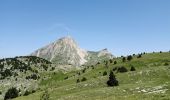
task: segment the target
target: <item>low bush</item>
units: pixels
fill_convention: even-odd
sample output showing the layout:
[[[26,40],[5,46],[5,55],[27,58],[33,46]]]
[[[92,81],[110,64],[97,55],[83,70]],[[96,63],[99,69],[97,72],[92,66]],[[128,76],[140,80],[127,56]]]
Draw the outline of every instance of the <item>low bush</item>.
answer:
[[[136,71],[135,67],[133,66],[132,65],[130,71]]]
[[[81,81],[82,81],[82,82],[87,80],[84,76]]]
[[[124,73],[124,72],[128,72],[127,67],[126,69],[123,65],[121,68],[120,66],[117,70],[117,72]]]
[[[107,74],[107,72],[105,70],[103,73],[103,76],[106,76]]]
[[[8,90],[5,94],[4,100],[6,100],[18,97],[19,93],[19,91],[15,88],[12,88],[8,89]]]

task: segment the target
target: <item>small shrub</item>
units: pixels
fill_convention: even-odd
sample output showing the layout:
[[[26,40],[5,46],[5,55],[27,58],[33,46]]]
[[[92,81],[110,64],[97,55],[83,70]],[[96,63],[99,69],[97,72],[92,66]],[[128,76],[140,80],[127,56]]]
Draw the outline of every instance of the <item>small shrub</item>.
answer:
[[[32,93],[35,93],[36,91],[37,90],[32,90]]]
[[[114,61],[114,64],[117,64],[117,61]]]
[[[132,65],[130,71],[136,71],[135,67],[133,66]]]
[[[141,58],[142,56],[140,53],[137,57],[137,58]]]
[[[103,73],[103,76],[106,76],[107,74],[107,72],[105,70]]]
[[[53,67],[52,66],[51,71],[54,71],[55,69],[55,67]]]
[[[87,80],[84,76],[81,81],[82,81],[82,82]]]
[[[123,73],[129,71],[123,66],[119,68],[118,67],[117,72]]]
[[[48,70],[48,66],[46,65],[42,65],[43,68],[46,72]]]
[[[78,75],[81,75],[80,72],[77,72]]]
[[[99,62],[96,64],[99,65],[101,63]]]
[[[94,69],[94,65],[91,65],[91,68]]]
[[[82,71],[82,73],[85,73],[86,69],[85,67]]]
[[[35,73],[38,73],[38,70],[34,70]]]
[[[68,76],[63,79],[65,80],[69,79],[68,78]]]
[[[133,58],[130,54],[127,58],[128,61],[131,61]]]
[[[113,63],[113,60],[111,59],[108,61],[111,63]]]
[[[164,63],[164,66],[168,66],[169,65],[166,61],[166,63]]]
[[[78,78],[76,82],[79,83],[80,81]]]
[[[117,67],[115,67],[114,66],[113,71],[116,71],[117,69]]]
[[[105,67],[108,68],[109,67],[108,62],[107,60],[105,63]]]
[[[122,62],[125,62],[126,61],[126,57],[123,57],[122,60]]]
[[[19,91],[15,88],[12,88],[8,89],[8,90],[5,94],[4,100],[6,100],[18,97],[18,95]]]

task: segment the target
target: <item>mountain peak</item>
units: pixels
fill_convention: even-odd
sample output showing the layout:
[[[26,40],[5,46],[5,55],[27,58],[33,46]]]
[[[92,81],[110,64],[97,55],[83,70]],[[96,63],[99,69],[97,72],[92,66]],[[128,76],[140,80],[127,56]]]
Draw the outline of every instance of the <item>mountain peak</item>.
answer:
[[[63,37],[52,43],[43,48],[42,48],[31,54],[31,55],[41,57],[58,64],[69,64],[79,66],[85,63],[86,62],[87,62],[84,57],[88,55],[86,51],[80,48],[79,47],[74,39],[70,36],[65,36],[67,37]]]
[[[57,40],[55,43],[62,43],[64,45],[72,45],[77,46],[77,44],[75,40],[70,36],[66,36],[64,37],[63,37]]]
[[[52,43],[40,49],[39,49],[30,55],[39,57],[44,58],[54,63],[62,65],[66,65],[70,64],[75,66],[79,66],[84,64],[90,60],[92,59],[87,59],[89,55],[90,55],[88,51],[85,50],[80,48],[79,47],[75,40],[70,36],[65,36],[67,37],[63,37]],[[100,57],[103,56],[108,56],[109,54],[109,59],[111,54],[106,50],[108,49],[102,49],[104,50],[100,51],[98,56]]]
[[[63,37],[58,40],[75,40],[70,36],[69,35],[64,37]]]

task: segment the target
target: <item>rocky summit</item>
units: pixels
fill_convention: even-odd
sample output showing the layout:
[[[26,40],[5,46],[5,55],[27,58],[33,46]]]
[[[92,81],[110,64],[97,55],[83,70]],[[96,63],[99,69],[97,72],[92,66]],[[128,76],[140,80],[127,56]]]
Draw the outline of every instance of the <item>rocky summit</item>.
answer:
[[[35,56],[43,58],[52,62],[56,64],[65,65],[69,65],[80,66],[89,62],[87,61],[96,62],[98,61],[102,59],[99,59],[104,57],[108,59],[112,59],[114,56],[106,49],[104,49],[100,51],[96,52],[92,51],[88,51],[80,48],[76,42],[72,37],[68,36],[66,37],[61,38],[54,42],[44,47],[37,50],[31,54],[31,56]]]

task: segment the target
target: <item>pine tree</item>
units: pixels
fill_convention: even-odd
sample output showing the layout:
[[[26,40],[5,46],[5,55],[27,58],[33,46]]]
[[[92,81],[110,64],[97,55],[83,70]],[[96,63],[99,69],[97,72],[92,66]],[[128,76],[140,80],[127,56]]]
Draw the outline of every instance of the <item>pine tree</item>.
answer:
[[[124,56],[122,60],[124,63],[126,60],[126,58]]]
[[[113,72],[111,71],[110,70],[109,80],[107,81],[107,85],[110,86],[118,86],[119,85],[117,80]]]

